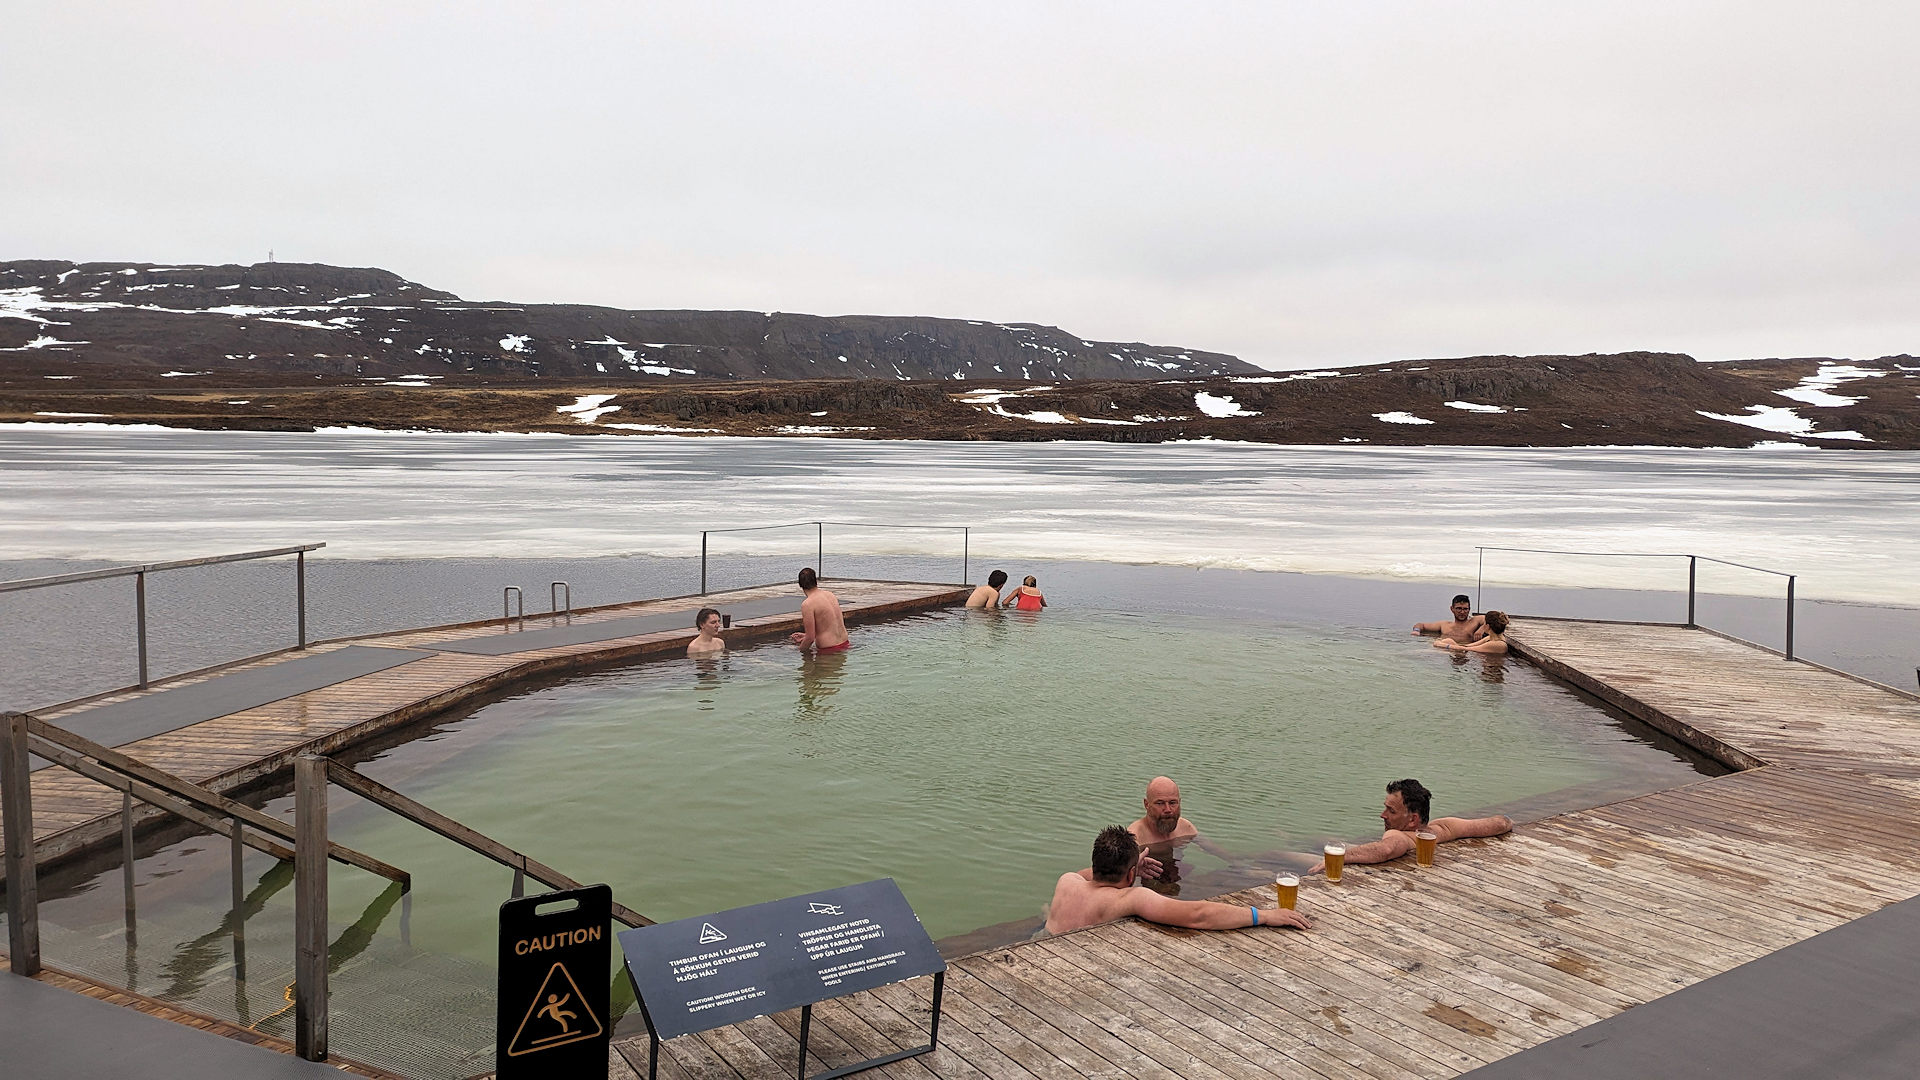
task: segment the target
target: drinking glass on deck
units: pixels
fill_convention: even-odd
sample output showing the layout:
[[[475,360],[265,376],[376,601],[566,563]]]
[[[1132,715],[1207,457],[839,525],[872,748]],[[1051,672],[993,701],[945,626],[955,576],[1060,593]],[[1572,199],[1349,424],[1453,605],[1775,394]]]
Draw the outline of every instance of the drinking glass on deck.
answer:
[[[1420,831],[1415,834],[1416,854],[1417,865],[1424,867],[1432,866],[1437,843],[1437,835],[1427,831]]]
[[[1337,883],[1341,880],[1346,852],[1345,846],[1341,844],[1326,844],[1323,848],[1324,865],[1326,877],[1330,883]]]
[[[1292,910],[1296,908],[1299,882],[1298,876],[1284,873],[1275,875],[1276,907]]]

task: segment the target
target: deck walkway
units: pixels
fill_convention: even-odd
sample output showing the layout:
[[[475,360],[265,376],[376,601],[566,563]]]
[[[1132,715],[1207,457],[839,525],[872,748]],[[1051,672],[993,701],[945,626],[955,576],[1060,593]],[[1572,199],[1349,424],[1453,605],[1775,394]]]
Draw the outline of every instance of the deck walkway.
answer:
[[[532,615],[508,628],[498,620],[332,641],[185,678],[160,681],[149,688],[36,712],[54,725],[105,705],[123,706],[164,693],[238,675],[257,683],[273,669],[329,652],[368,647],[422,651],[427,657],[125,743],[121,749],[149,764],[220,792],[230,791],[288,767],[298,754],[333,752],[528,679],[681,652],[692,635],[690,614],[700,607],[739,608],[750,617],[735,620],[727,637],[736,643],[784,634],[798,628],[799,591],[788,584],[610,606],[563,616]],[[45,768],[33,775],[34,830],[42,868],[118,836],[120,794],[63,768]],[[968,590],[948,585],[834,580],[827,583],[841,599],[849,625],[963,602]],[[553,627],[572,627],[576,639],[597,622],[648,631],[621,637],[553,645]],[[533,648],[490,655],[441,649],[470,646],[477,636],[495,635],[507,642],[524,632]],[[679,627],[655,630],[644,617],[685,611]],[[163,813],[137,803],[136,815],[143,823]]]
[[[1067,1078],[1362,1078],[1454,1076],[1615,1015],[1920,893],[1920,700],[1701,631],[1662,626],[1519,620],[1510,636],[1529,658],[1746,770],[1522,826],[1508,837],[1443,846],[1436,866],[1350,867],[1342,884],[1303,883],[1300,905],[1317,920],[1313,932],[1168,930],[1130,920],[967,957],[951,965],[939,1050],[868,1074],[891,1077]],[[902,1047],[927,1025],[930,978],[815,1006],[810,1072]],[[661,1075],[679,1080],[792,1077],[799,1019],[781,1014],[666,1043]],[[616,1042],[615,1076],[645,1075],[645,1035]],[[1271,888],[1229,895],[1233,902],[1271,903]]]

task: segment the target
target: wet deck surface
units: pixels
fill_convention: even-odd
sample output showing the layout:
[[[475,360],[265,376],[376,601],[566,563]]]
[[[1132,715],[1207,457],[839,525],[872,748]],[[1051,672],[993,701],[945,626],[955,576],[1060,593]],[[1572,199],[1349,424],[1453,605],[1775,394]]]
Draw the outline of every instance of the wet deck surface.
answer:
[[[1131,920],[968,957],[951,965],[939,1050],[868,1074],[892,1077],[1328,1078],[1457,1076],[1658,999],[1920,894],[1920,701],[1703,632],[1675,627],[1531,620],[1517,622],[1512,637],[1541,665],[1579,676],[1641,716],[1744,761],[1748,770],[1530,824],[1503,838],[1444,845],[1435,866],[1350,867],[1342,883],[1303,882],[1300,906],[1317,920],[1312,933],[1254,929],[1216,933],[1169,930]],[[924,978],[814,1007],[809,1073],[913,1045],[927,1027],[932,980]],[[667,1042],[660,1075],[677,1078],[770,1078],[794,1075],[799,1019],[789,1012]],[[645,1036],[617,1041],[614,1076],[645,1075]],[[1272,903],[1271,888],[1228,895],[1234,903]],[[1684,1057],[1669,1060],[1668,1076],[1695,1074]]]

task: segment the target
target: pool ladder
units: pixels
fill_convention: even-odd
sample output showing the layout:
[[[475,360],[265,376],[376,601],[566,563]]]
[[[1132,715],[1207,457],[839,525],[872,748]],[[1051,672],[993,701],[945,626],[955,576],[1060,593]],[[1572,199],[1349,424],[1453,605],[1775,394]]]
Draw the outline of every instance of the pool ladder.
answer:
[[[508,622],[516,622],[523,630],[526,617],[524,607],[524,593],[520,587],[510,585],[503,588],[503,629]],[[550,617],[564,615],[570,619],[572,613],[570,584],[564,581],[552,581],[550,585]]]

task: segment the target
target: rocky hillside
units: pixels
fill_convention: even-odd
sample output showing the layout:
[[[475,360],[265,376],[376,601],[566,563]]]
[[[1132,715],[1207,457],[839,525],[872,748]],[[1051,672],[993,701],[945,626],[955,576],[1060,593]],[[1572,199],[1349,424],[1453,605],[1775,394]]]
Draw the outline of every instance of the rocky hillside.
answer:
[[[819,379],[1084,381],[1250,373],[1259,370],[1229,355],[1145,344],[1088,341],[1053,327],[946,319],[715,311],[634,311],[588,306],[470,302],[381,270],[287,263],[215,266],[19,261],[0,264],[0,375],[79,375],[94,381],[151,378],[174,372],[246,373],[255,384],[326,378],[596,378],[618,386],[674,379]]]
[[[1211,438],[1274,443],[1535,446],[1653,445],[1746,447],[1765,442],[1852,449],[1920,449],[1920,360],[1903,356],[1856,362],[1815,358],[1706,364],[1672,353],[1485,358],[1401,362],[1377,367],[1191,379],[1024,382],[833,380],[660,380],[641,385],[604,379],[310,379],[302,385],[256,386],[213,374],[175,376],[160,386],[101,385],[69,374],[0,381],[0,424],[151,424],[208,429],[307,430],[326,427],[474,431],[537,431],[616,436],[648,434],[1146,442]]]

